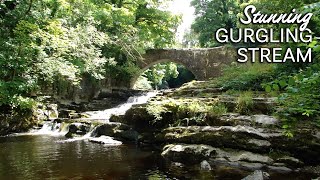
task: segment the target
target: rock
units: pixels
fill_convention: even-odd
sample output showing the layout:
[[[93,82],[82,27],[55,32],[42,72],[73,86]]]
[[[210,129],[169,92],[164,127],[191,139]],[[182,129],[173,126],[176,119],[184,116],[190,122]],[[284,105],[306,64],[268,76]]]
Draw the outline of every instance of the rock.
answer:
[[[292,169],[282,166],[283,165],[285,164],[279,164],[279,166],[268,166],[268,169],[272,171],[283,173],[285,173],[292,172]],[[277,165],[276,163],[275,165]]]
[[[265,140],[253,139],[251,139],[247,142],[250,144],[255,145],[259,147],[270,147],[271,145],[271,143],[269,141]]]
[[[58,110],[58,105],[56,104],[51,104],[47,105],[47,108],[46,108],[49,119],[53,119],[58,118],[58,114],[59,115],[57,108]]]
[[[267,173],[260,170],[257,170],[255,171],[251,174],[248,176],[242,179],[243,180],[264,180],[269,179],[269,174],[267,174]]]
[[[215,147],[220,147],[238,149],[261,153],[267,153],[273,151],[286,152],[308,164],[320,164],[320,158],[319,154],[320,144],[320,140],[314,136],[310,129],[300,129],[294,133],[294,138],[289,138],[285,136],[282,130],[275,128],[256,128],[248,126],[239,126],[221,126],[217,127],[213,126],[200,126],[178,127],[170,127],[165,129],[161,132],[156,134],[154,141],[158,142],[175,143],[200,144],[204,144],[211,145]]]
[[[124,130],[126,131],[122,130],[118,131],[115,133],[115,137],[119,137],[119,138],[131,141],[133,141],[137,142],[139,137],[139,133],[138,132],[131,129],[127,130]]]
[[[270,156],[250,152],[248,151],[237,150],[216,148],[208,145],[186,144],[171,144],[165,146],[161,155],[167,159],[171,161],[177,162],[185,164],[192,164],[194,165],[200,163],[201,169],[209,169],[207,165],[214,166],[225,166],[249,170],[253,170],[268,169],[272,171],[281,172],[291,172],[292,170],[287,167],[285,163],[281,163],[275,162]]]
[[[200,168],[201,170],[205,170],[209,171],[212,170],[212,169],[209,163],[205,160],[203,160],[200,164]]]
[[[114,140],[112,137],[108,136],[99,136],[101,137],[94,138],[90,138],[89,141],[92,142],[102,144],[109,145],[113,146],[122,145],[122,142],[120,141]]]
[[[48,119],[48,117],[43,109],[37,109],[35,113],[36,116],[38,121],[40,122]]]
[[[314,174],[316,176],[320,176],[320,165],[316,165],[318,166],[307,166],[301,169],[301,172],[306,173]]]
[[[183,164],[179,162],[173,162],[172,161],[171,166],[180,167],[178,168],[184,167],[184,164]]]
[[[303,161],[302,163],[299,159],[293,157],[285,156],[279,158],[278,159],[277,157],[276,162],[282,163],[286,163],[285,164],[290,166],[293,167],[298,167],[302,165],[303,165]]]
[[[216,124],[210,124],[213,125],[219,126],[218,125],[222,126],[226,126],[230,125],[234,126],[239,125],[243,125],[256,127],[270,125],[277,125],[279,121],[275,118],[273,116],[263,115],[254,115],[250,116],[246,115],[240,115],[236,113],[229,113],[220,117],[220,122],[216,122]]]
[[[101,135],[116,137],[116,138],[120,138],[121,140],[125,140],[137,142],[138,141],[139,133],[136,131],[132,129],[127,125],[121,123],[109,122],[109,123],[101,125],[96,128],[93,133],[94,136],[103,136]]]
[[[320,132],[316,132],[313,136],[317,138],[318,139],[320,139]]]
[[[125,131],[130,129],[130,127],[126,125],[121,123],[110,122],[105,124],[104,124],[97,127],[96,128],[94,132],[95,136],[100,136],[104,135],[109,136],[113,136],[117,133],[115,132],[121,131]]]
[[[65,136],[65,137],[70,138],[74,137],[75,136],[80,136],[78,135],[82,136],[86,134],[90,131],[91,127],[91,125],[90,124],[80,123],[71,123],[68,127],[68,131]]]
[[[156,136],[156,140],[164,142],[169,142],[197,144],[205,144],[212,145],[216,147],[225,147],[239,149],[262,152],[269,152],[267,140],[274,137],[283,136],[281,132],[269,132],[264,129],[260,128],[255,128],[247,126],[222,126],[218,127],[208,126],[190,126],[188,127],[173,127],[167,128],[157,135]],[[261,144],[261,146],[257,146],[257,144]],[[255,140],[251,140],[254,138]]]
[[[199,163],[204,160],[209,158],[211,155],[211,153],[215,153],[215,149],[210,146],[204,145],[194,145],[176,144],[172,144],[164,146],[162,154],[161,155],[173,161],[180,162],[185,162],[193,164],[195,164]]]
[[[253,121],[261,124],[268,125],[273,125],[278,123],[279,121],[273,117],[272,116],[264,115],[253,115],[252,118],[253,116]]]
[[[72,114],[76,114],[76,111],[74,110],[61,109],[60,111],[59,109],[59,118],[71,118],[72,116]]]

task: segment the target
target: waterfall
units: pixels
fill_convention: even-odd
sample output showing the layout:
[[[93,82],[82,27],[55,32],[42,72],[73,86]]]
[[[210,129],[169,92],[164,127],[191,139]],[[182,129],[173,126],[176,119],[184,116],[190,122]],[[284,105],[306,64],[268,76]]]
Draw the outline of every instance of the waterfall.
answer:
[[[59,123],[54,121],[54,120],[52,121],[45,121],[40,129],[33,129],[28,132],[24,133],[15,133],[10,135],[15,136],[32,135],[44,135],[57,136],[61,136],[65,135],[68,131],[68,124],[64,123]]]
[[[90,111],[85,113],[91,117],[87,118],[83,118],[82,120],[86,120],[90,122],[90,120],[97,122],[98,121],[104,123],[109,123],[109,120],[112,115],[124,115],[126,112],[128,110],[134,105],[142,104],[147,103],[148,100],[152,97],[156,96],[157,92],[149,92],[145,94],[138,96],[133,96],[128,98],[127,102],[123,103],[116,107],[108,109],[101,111]],[[73,123],[69,124],[63,123],[59,123],[54,120],[50,121],[45,121],[41,129],[33,130],[27,133],[20,133],[17,135],[45,135],[60,136],[64,136],[69,131],[69,127],[71,124],[76,125],[81,125],[81,123]],[[76,137],[71,139],[65,140],[67,141],[71,141],[88,139],[92,137],[94,132],[97,127],[98,126],[92,126],[91,124],[90,130],[86,134],[81,137]]]
[[[139,96],[135,96],[129,97],[129,98],[126,103],[121,104],[118,106],[114,108],[108,109],[101,111],[94,111],[86,112],[90,117],[85,119],[92,119],[99,120],[102,122],[109,122],[110,117],[113,115],[124,115],[126,112],[128,110],[134,105],[142,104],[147,103],[148,100],[152,97],[153,97],[158,93],[156,92],[148,92],[147,94]]]

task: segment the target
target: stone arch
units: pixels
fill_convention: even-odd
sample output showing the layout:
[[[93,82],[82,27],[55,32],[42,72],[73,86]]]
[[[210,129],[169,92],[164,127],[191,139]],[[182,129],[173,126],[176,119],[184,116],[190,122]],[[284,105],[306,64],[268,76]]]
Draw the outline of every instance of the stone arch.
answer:
[[[130,88],[132,88],[137,79],[142,73],[145,70],[154,65],[158,63],[171,61],[183,65],[194,74],[197,80],[207,80],[220,76],[221,72],[221,64],[229,64],[234,61],[237,55],[236,49],[232,48],[228,48],[224,46],[219,47],[211,48],[202,48],[180,49],[151,49],[147,51],[139,61],[137,61],[137,65],[141,68],[141,71],[132,78],[130,82]]]
[[[155,65],[160,63],[171,62],[182,65],[194,75],[197,80],[199,79],[197,78],[202,76],[198,74],[197,75],[197,71],[194,71],[191,66],[190,68],[189,65],[177,60],[165,59],[160,59],[158,60],[150,62],[152,63],[147,64],[143,67],[140,67],[141,69],[138,73],[134,75],[132,79],[131,78],[130,87],[132,88],[138,79],[143,73],[144,72],[148,69]]]

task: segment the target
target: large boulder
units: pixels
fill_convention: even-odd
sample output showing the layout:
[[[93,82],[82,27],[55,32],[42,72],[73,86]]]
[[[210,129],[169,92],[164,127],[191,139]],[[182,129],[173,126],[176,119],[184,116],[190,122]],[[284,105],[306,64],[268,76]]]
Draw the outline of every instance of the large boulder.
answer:
[[[269,179],[269,174],[267,174],[267,173],[260,170],[257,170],[253,172],[253,173],[246,177],[241,180],[265,180]]]
[[[100,136],[111,136],[119,139],[131,141],[137,141],[138,139],[139,133],[131,128],[129,126],[122,123],[111,122],[99,126],[97,127],[96,128],[93,133],[93,136],[99,137]]]
[[[82,136],[90,132],[91,128],[91,124],[85,123],[71,123],[68,127],[68,131],[65,136],[68,138],[71,138],[77,136]]]

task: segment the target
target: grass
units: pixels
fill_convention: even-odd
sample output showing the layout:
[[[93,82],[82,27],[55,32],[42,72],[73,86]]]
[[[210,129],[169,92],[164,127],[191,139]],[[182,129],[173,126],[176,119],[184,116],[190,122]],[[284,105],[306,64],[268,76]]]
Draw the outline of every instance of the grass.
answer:
[[[239,97],[237,99],[236,112],[240,113],[241,114],[249,114],[253,107],[253,92],[251,91],[243,91],[245,92],[240,92]]]

